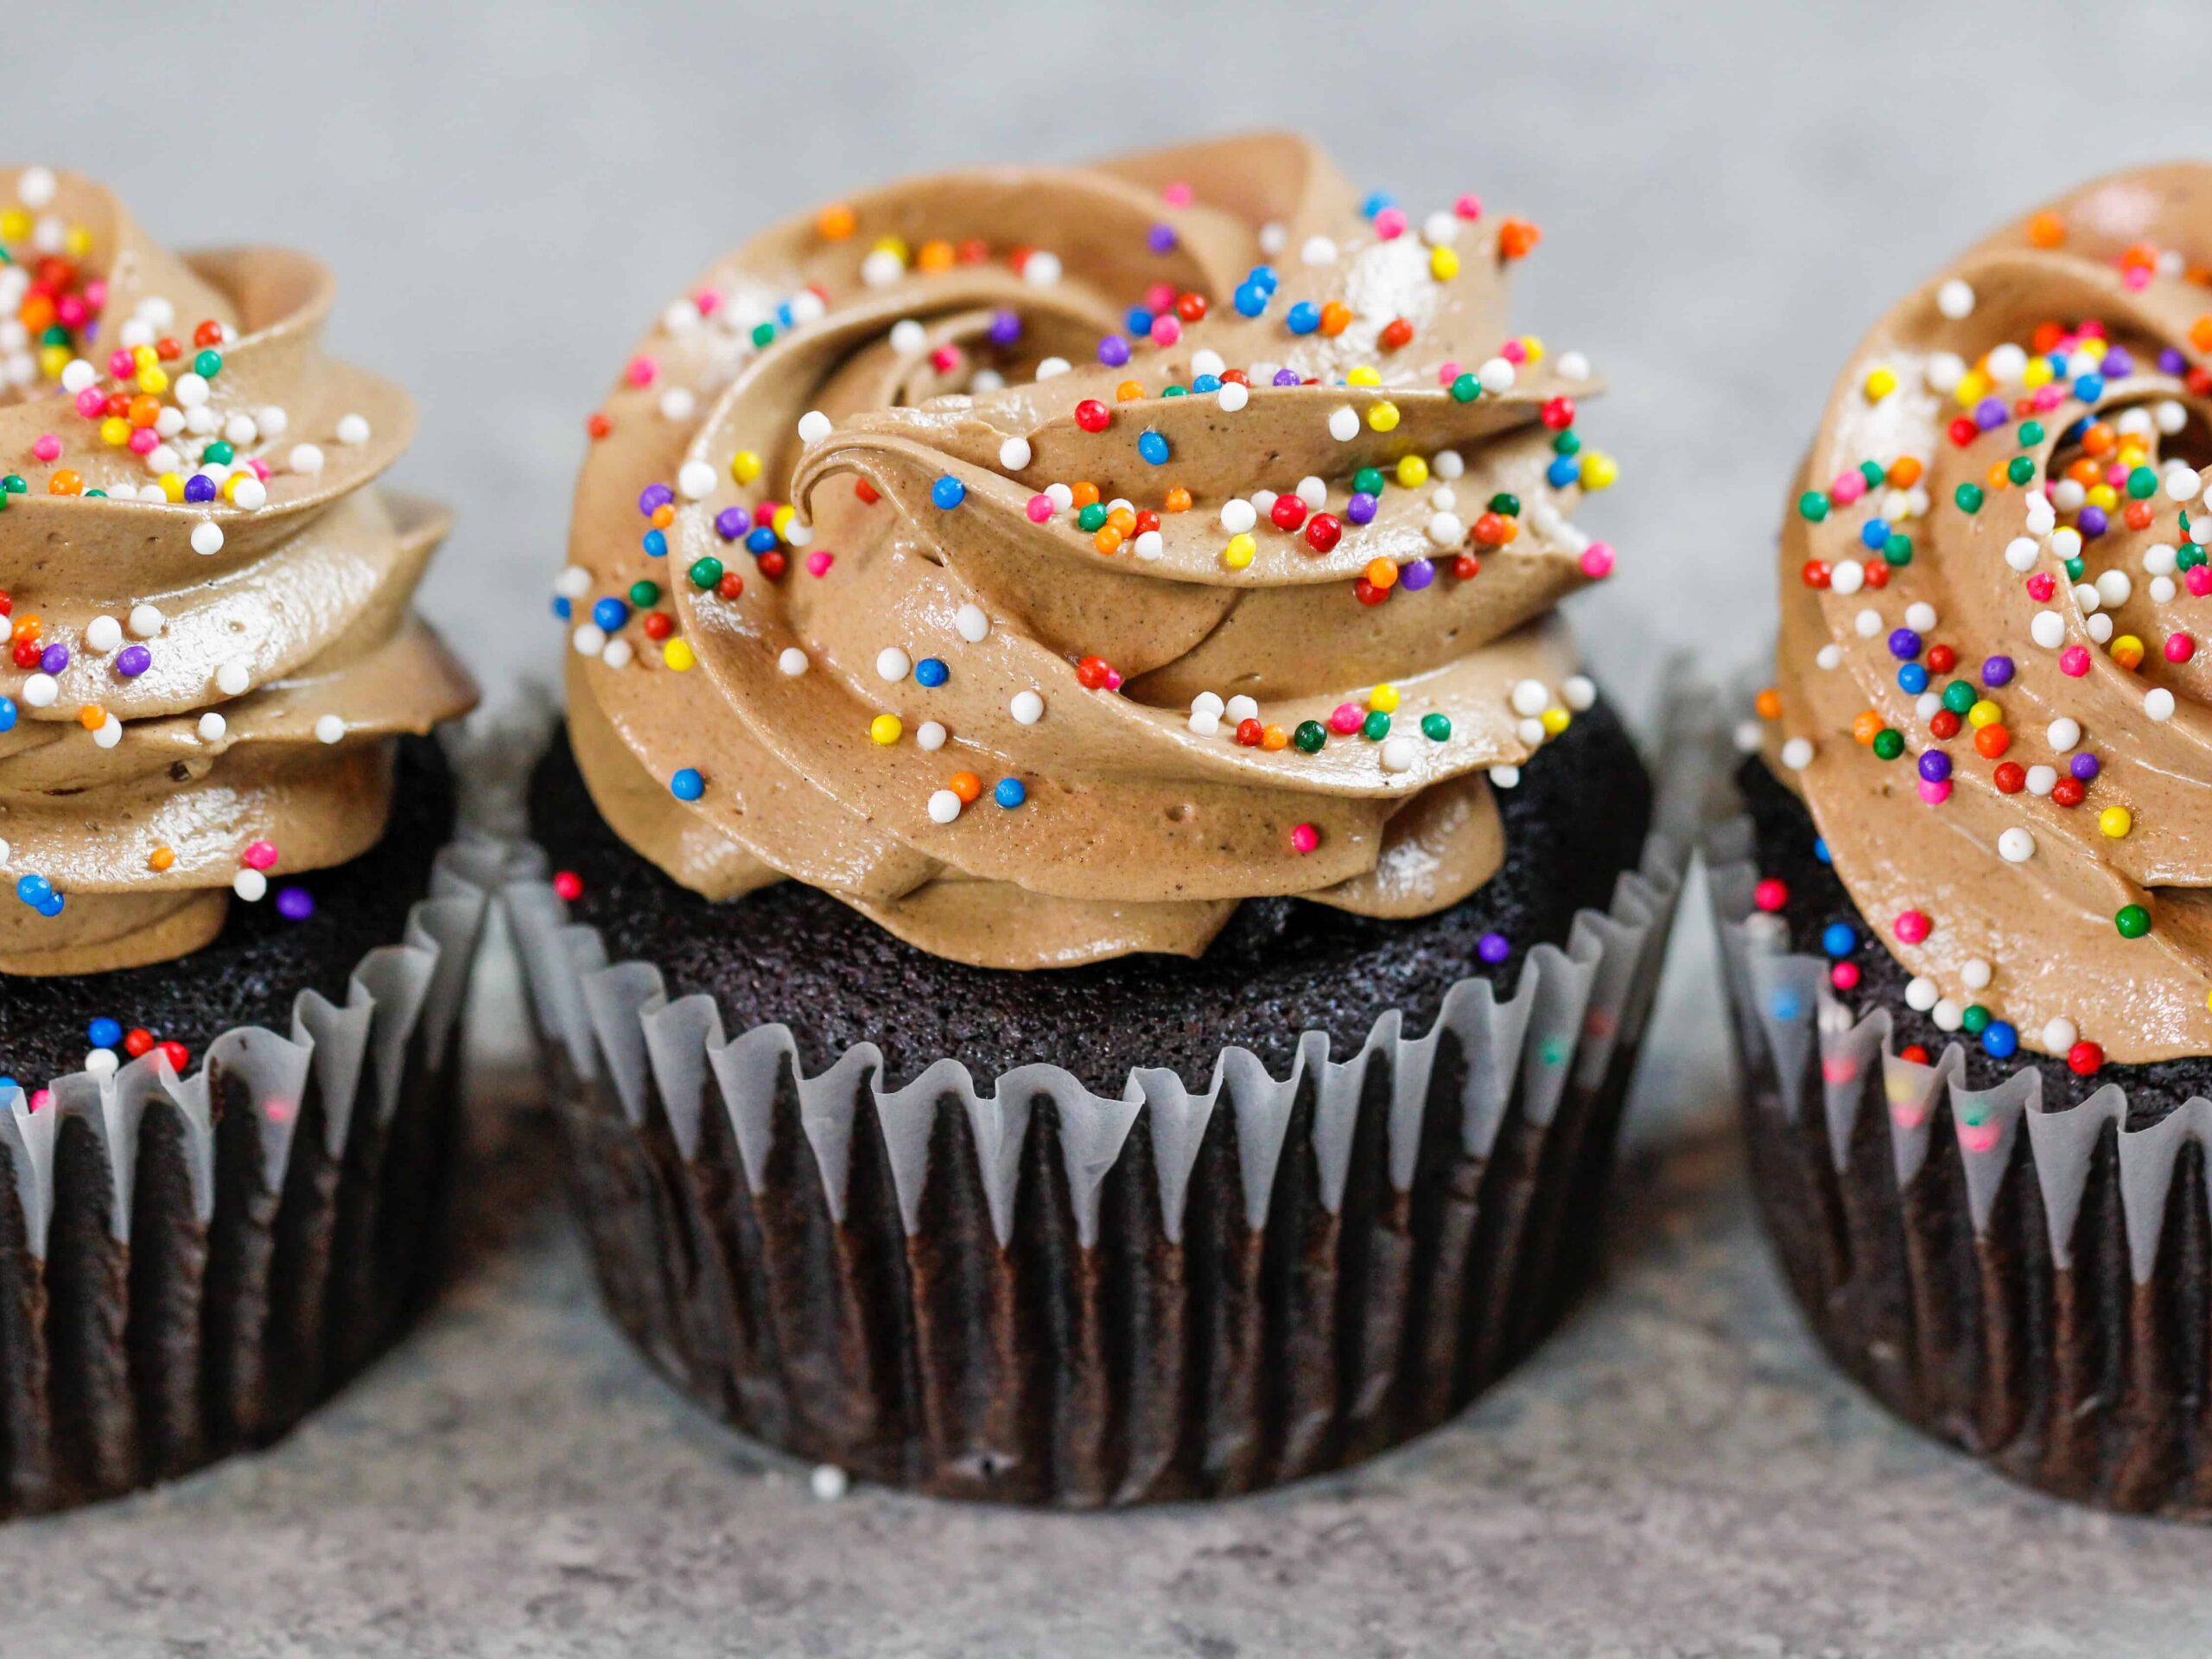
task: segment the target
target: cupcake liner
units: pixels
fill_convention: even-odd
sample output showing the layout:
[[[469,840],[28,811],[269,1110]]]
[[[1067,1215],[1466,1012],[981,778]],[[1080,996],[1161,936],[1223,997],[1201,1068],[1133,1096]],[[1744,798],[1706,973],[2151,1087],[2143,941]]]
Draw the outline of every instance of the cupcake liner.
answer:
[[[1783,950],[1751,923],[1756,875],[1750,821],[1736,817],[1712,826],[1705,848],[1757,1192],[1791,1288],[1819,1338],[1840,1364],[1895,1413],[2048,1492],[2121,1510],[2212,1519],[2212,1219],[2208,1218],[2206,1154],[2212,1147],[2212,1101],[2193,1097],[2152,1122],[2133,1122],[2125,1089],[2108,1083],[2073,1105],[2046,1103],[2042,1072],[2024,1064],[1988,1089],[1968,1088],[1964,1050],[1954,1043],[1931,1065],[1893,1054],[1888,1010],[1856,1019],[1830,992],[1826,961]]]
[[[1419,1433],[1453,1413],[1543,1336],[1593,1265],[1597,1206],[1680,887],[1685,843],[1660,830],[1604,912],[1580,912],[1565,945],[1534,948],[1510,1000],[1478,978],[1456,983],[1426,1033],[1391,1009],[1348,1058],[1309,1029],[1281,1078],[1243,1048],[1224,1047],[1202,1091],[1166,1069],[1135,1068],[1118,1097],[1095,1094],[1058,1065],[1021,1065],[982,1085],[949,1056],[896,1086],[874,1046],[859,1043],[809,1076],[788,1027],[765,1024],[729,1037],[710,995],[670,996],[656,964],[614,961],[536,870],[504,891],[545,1046],[575,1196],[608,1309],[657,1367],[713,1412],[764,1440],[881,1481],[949,1496],[1084,1506],[1239,1492],[1336,1466]]]
[[[430,1281],[457,1123],[458,1041],[470,962],[506,855],[498,843],[458,841],[436,855],[428,896],[411,908],[403,942],[368,951],[353,972],[342,1006],[309,989],[296,999],[289,1036],[252,1026],[231,1028],[207,1043],[200,1071],[179,1080],[158,1048],[105,1077],[82,1072],[54,1080],[48,1103],[33,1112],[20,1089],[0,1095],[0,1516],[49,1511],[146,1485],[277,1437],[391,1341]]]

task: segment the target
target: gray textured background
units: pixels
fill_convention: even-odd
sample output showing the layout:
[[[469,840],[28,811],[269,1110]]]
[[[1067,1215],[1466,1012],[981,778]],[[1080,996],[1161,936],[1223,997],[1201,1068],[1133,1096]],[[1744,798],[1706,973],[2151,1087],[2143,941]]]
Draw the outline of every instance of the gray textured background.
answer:
[[[425,406],[422,440],[398,476],[461,509],[426,600],[493,686],[552,660],[555,631],[530,626],[559,556],[582,417],[657,307],[750,226],[856,184],[922,166],[1084,155],[1262,122],[1311,127],[1357,180],[1430,204],[1466,188],[1545,226],[1516,315],[1553,343],[1586,348],[1616,388],[1586,423],[1625,473],[1587,521],[1623,549],[1621,574],[1577,605],[1593,662],[1632,699],[1649,692],[1661,642],[1693,645],[1719,670],[1763,649],[1775,512],[1836,363],[1888,298],[1983,227],[2049,189],[2126,162],[2211,151],[2201,7],[1964,6],[1331,5],[842,8],[382,6],[342,18],[257,0],[228,9],[111,4],[54,25],[10,77],[5,150],[106,175],[155,232],[178,244],[273,237],[319,251],[340,272],[339,346],[407,382]],[[862,1492],[836,1503],[679,1405],[607,1333],[535,1152],[503,1167],[486,1208],[498,1229],[430,1328],[283,1447],[150,1497],[4,1533],[0,1656],[858,1655],[1806,1656],[1807,1659],[2202,1655],[2212,1643],[2204,1535],[2084,1514],[2019,1492],[1897,1428],[1821,1366],[1782,1298],[1741,1197],[1716,1025],[1700,995],[1710,948],[1693,912],[1661,1014],[1608,1287],[1532,1365],[1452,1427],[1352,1476],[1211,1510],[1041,1520]]]

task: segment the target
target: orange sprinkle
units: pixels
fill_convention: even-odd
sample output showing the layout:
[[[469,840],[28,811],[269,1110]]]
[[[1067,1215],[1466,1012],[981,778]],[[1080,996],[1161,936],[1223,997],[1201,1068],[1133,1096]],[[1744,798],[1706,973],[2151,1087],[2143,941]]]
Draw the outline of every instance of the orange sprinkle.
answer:
[[[1862,711],[1853,718],[1851,729],[1854,739],[1862,745],[1871,746],[1884,727],[1883,720],[1877,712],[1870,709]]]
[[[65,468],[55,471],[50,477],[48,485],[49,493],[59,496],[77,496],[82,493],[83,483],[80,474],[73,469]]]
[[[169,869],[175,862],[175,855],[173,849],[167,846],[156,848],[149,856],[149,865],[154,871],[162,872]]]
[[[664,503],[654,510],[650,520],[656,528],[666,528],[673,520],[675,515],[672,505]]]
[[[1071,500],[1074,506],[1078,508],[1096,503],[1100,499],[1100,489],[1094,482],[1087,481],[1078,481],[1071,486]]]
[[[42,620],[37,613],[32,613],[17,617],[11,626],[11,638],[16,640],[36,639],[42,631]]]
[[[105,723],[106,711],[98,704],[87,704],[80,707],[76,718],[79,725],[88,731],[96,731]]]
[[[952,243],[941,239],[932,239],[924,243],[917,251],[916,259],[917,267],[925,272],[941,272],[951,269],[957,257]]]
[[[2192,344],[2200,351],[2212,351],[2212,315],[2205,315],[2198,318],[2190,327],[2190,336]]]
[[[817,230],[823,238],[834,241],[845,239],[854,233],[857,224],[856,214],[850,206],[841,202],[828,206],[822,210],[817,220]]]
[[[1144,397],[1145,392],[1141,382],[1132,379],[1123,381],[1117,385],[1116,391],[1116,400],[1124,402],[1138,400]]]
[[[1164,502],[1164,510],[1169,512],[1181,512],[1188,510],[1192,505],[1192,495],[1187,488],[1178,486],[1167,489]]]
[[[1322,307],[1319,330],[1325,337],[1335,337],[1344,333],[1352,320],[1351,309],[1340,302],[1330,301]]]
[[[2047,209],[2035,213],[2028,222],[2027,233],[2031,244],[2038,248],[2055,249],[2065,241],[2067,232],[2064,222],[2059,215]]]
[[[1778,691],[1776,688],[1767,687],[1758,692],[1755,705],[1758,714],[1765,720],[1777,719],[1781,713],[1781,702]]]
[[[1907,490],[1918,482],[1923,474],[1923,465],[1916,457],[1907,455],[1897,458],[1891,466],[1886,474],[1887,481],[1893,487]]]
[[[1501,224],[1498,233],[1498,252],[1503,258],[1510,260],[1523,257],[1532,251],[1541,240],[1541,230],[1533,222],[1516,218],[1509,218]]]
[[[979,798],[982,791],[982,781],[977,774],[968,771],[955,772],[949,781],[950,789],[965,804],[972,804]]]
[[[1375,588],[1386,589],[1395,586],[1399,577],[1399,569],[1395,562],[1386,557],[1376,557],[1369,563],[1363,572],[1366,580]]]
[[[1093,544],[1098,554],[1110,556],[1118,551],[1125,538],[1122,531],[1109,524],[1099,530],[1093,537]]]
[[[1268,725],[1263,728],[1261,745],[1263,750],[1269,752],[1279,752],[1287,746],[1289,740],[1288,734],[1281,725]]]
[[[1107,524],[1126,537],[1134,532],[1137,527],[1137,515],[1128,507],[1116,507],[1108,514]]]

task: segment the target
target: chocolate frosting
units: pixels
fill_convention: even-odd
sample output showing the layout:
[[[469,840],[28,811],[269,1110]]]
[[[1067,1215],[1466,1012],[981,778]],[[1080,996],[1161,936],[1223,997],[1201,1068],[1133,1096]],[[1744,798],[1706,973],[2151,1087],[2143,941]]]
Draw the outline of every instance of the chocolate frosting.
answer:
[[[470,678],[409,607],[414,587],[448,524],[444,510],[374,485],[413,432],[413,407],[397,386],[323,356],[320,340],[334,287],[326,269],[296,251],[254,246],[174,256],[149,239],[106,191],[86,180],[34,168],[14,175],[13,205],[0,212],[0,460],[20,484],[0,512],[0,578],[18,649],[0,671],[0,868],[14,893],[0,902],[0,973],[78,973],[155,962],[193,950],[219,931],[232,893],[256,898],[286,874],[351,860],[380,838],[391,798],[395,741],[467,709],[476,696]]]
[[[1974,1031],[1983,1014],[2005,1028],[1984,1043],[2000,1054],[2012,1039],[2094,1071],[2098,1057],[2130,1063],[2212,1053],[2212,656],[2198,648],[2212,615],[2211,504],[2204,499],[2212,341],[2212,168],[2185,164],[2121,174],[2089,184],[2005,226],[1888,311],[1860,345],[1837,385],[1784,529],[1778,709],[1768,751],[1807,802],[1853,899],[1921,983],[1938,1024]]]
[[[1138,950],[1199,954],[1243,897],[1294,893],[1376,916],[1417,915],[1454,903],[1496,871],[1503,842],[1491,791],[1590,695],[1552,604],[1612,561],[1567,520],[1597,457],[1576,456],[1573,400],[1594,389],[1583,365],[1504,338],[1504,268],[1531,240],[1529,227],[1487,220],[1471,200],[1419,224],[1361,200],[1299,139],[1258,135],[1070,170],[1002,168],[908,181],[771,230],[713,268],[661,320],[603,407],[578,491],[563,600],[575,607],[568,675],[573,745],[596,801],[625,839],[683,884],[721,898],[786,876],[830,890],[907,941],[955,959],[1014,969],[1070,964]],[[1274,520],[1263,495],[1243,543],[1231,522],[1255,492],[1300,489],[1339,527],[1332,546],[1303,501]],[[1351,720],[1386,713],[1388,734],[1332,732],[1315,753],[1294,737],[1350,703]],[[1352,500],[1358,472],[1401,466],[1387,486]],[[1147,333],[1127,341],[1128,307],[1147,295]]]

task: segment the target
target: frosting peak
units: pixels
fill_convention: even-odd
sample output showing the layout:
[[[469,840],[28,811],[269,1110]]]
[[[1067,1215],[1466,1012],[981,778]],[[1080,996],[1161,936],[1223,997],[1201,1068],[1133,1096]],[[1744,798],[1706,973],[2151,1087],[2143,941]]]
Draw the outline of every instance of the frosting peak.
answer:
[[[1362,201],[1302,141],[1262,135],[1069,170],[998,168],[905,182],[770,231],[714,269],[664,315],[595,421],[557,607],[576,624],[569,662],[572,739],[595,798],[628,841],[690,887],[727,897],[784,875],[827,888],[926,950],[995,967],[1056,966],[1143,950],[1199,953],[1243,897],[1293,893],[1372,914],[1414,915],[1454,903],[1496,870],[1502,841],[1491,791],[1588,696],[1552,605],[1611,564],[1566,518],[1584,486],[1610,482],[1611,462],[1580,450],[1575,401],[1596,389],[1585,365],[1503,334],[1505,268],[1535,242],[1533,226],[1485,219],[1471,198],[1415,226],[1388,202]]]
[[[83,179],[34,168],[16,173],[0,226],[0,609],[11,657],[0,669],[0,867],[14,894],[0,909],[0,973],[75,973],[156,961],[197,949],[219,930],[231,896],[258,899],[273,877],[350,860],[379,838],[389,808],[395,738],[464,711],[475,699],[469,679],[408,607],[412,591],[448,521],[442,510],[373,485],[412,435],[413,407],[396,386],[322,356],[320,340],[334,287],[323,266],[289,250],[240,247],[175,257],[149,239],[107,192]]]

